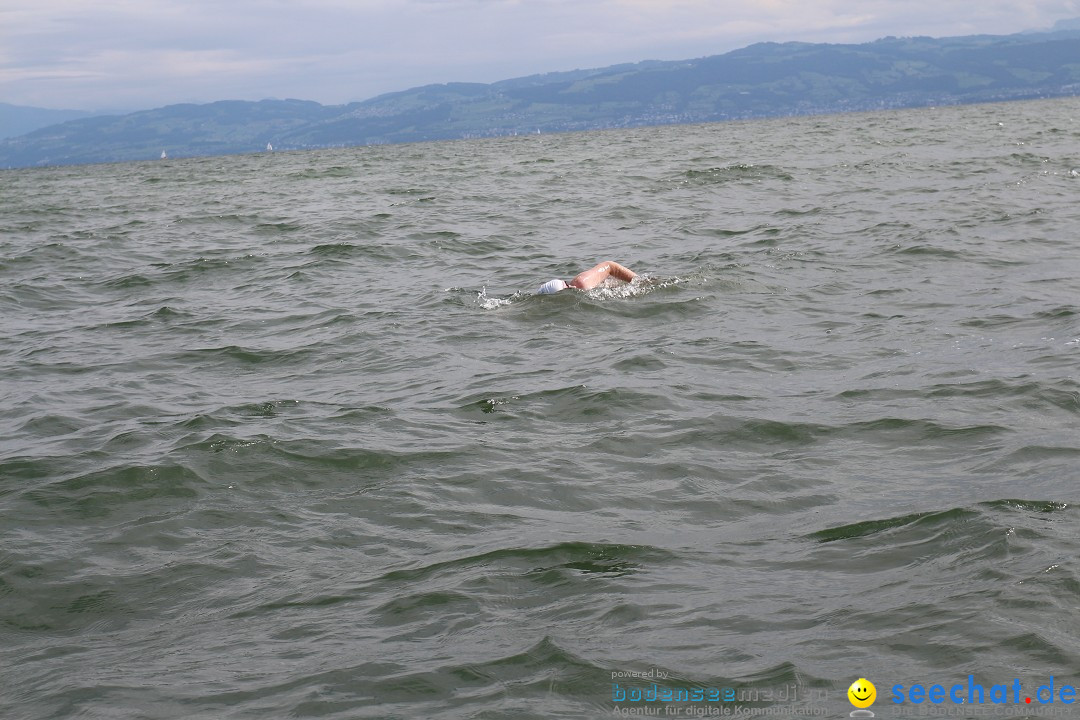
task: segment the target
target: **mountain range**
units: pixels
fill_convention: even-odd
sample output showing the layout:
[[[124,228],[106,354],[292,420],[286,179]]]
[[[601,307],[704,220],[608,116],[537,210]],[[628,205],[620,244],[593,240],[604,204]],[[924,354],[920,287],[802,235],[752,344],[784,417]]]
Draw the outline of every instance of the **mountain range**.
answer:
[[[455,83],[424,86],[345,105],[329,106],[302,100],[224,101],[200,105],[182,104],[122,115],[77,118],[0,140],[0,168],[153,159],[165,149],[172,158],[262,151],[270,142],[277,150],[452,139],[852,111],[1077,95],[1080,91],[1080,27],[1062,22],[1054,31],[1000,36],[886,38],[865,44],[762,43],[724,54],[683,61],[650,61],[585,70],[552,73],[489,83]]]

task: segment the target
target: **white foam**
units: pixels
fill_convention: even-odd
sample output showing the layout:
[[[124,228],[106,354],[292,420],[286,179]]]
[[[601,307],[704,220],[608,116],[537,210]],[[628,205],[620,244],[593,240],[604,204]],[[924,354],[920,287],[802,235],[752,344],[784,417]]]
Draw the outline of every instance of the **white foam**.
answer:
[[[679,278],[657,278],[639,274],[635,279],[628,283],[611,278],[605,279],[604,283],[586,292],[589,296],[598,299],[626,299],[645,295],[657,289],[671,286],[680,282]]]
[[[494,297],[488,297],[486,291],[486,286],[477,295],[477,304],[484,309],[491,310],[510,305],[513,300]]]

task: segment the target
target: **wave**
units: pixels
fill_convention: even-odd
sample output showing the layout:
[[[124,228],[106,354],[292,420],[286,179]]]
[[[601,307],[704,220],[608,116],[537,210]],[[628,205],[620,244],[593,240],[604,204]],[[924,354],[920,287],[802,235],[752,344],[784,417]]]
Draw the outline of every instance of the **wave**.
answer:
[[[695,186],[720,185],[735,182],[758,182],[769,180],[791,181],[795,179],[789,172],[778,166],[767,164],[739,163],[731,165],[714,167],[700,170],[696,169],[685,170],[672,181],[681,185]]]
[[[458,294],[475,294],[475,304],[483,310],[496,310],[523,303],[528,303],[532,306],[550,302],[578,304],[582,302],[604,302],[635,299],[645,297],[654,292],[668,290],[690,282],[688,279],[676,276],[664,277],[641,274],[633,282],[607,281],[601,286],[585,291],[569,289],[550,295],[538,295],[534,292],[519,291],[505,296],[490,296],[485,287],[478,291],[459,288],[448,288],[447,292]]]

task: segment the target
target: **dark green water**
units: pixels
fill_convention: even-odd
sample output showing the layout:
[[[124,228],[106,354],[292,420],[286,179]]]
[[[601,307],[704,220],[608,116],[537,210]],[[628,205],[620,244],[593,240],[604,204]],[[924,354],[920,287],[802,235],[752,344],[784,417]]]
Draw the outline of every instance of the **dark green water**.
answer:
[[[528,138],[5,172],[0,177],[0,718],[611,718],[625,687],[733,688],[740,701],[636,703],[673,717],[737,708],[752,715],[848,715],[847,687],[860,676],[877,684],[877,716],[916,711],[889,701],[893,685],[1021,682],[1028,697],[1049,680],[1080,685],[1080,492],[1080,165],[1080,99]],[[632,286],[535,297],[534,288],[610,257],[648,276]]]

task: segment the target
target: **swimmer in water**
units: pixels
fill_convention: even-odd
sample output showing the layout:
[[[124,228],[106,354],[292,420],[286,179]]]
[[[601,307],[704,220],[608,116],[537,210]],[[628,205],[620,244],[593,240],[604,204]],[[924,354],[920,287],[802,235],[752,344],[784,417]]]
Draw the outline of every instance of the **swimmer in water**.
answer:
[[[589,269],[580,273],[569,282],[558,279],[549,280],[538,289],[537,294],[548,294],[555,293],[568,288],[575,288],[583,290],[588,290],[599,286],[609,276],[629,283],[638,275],[634,272],[614,261],[604,261]]]

